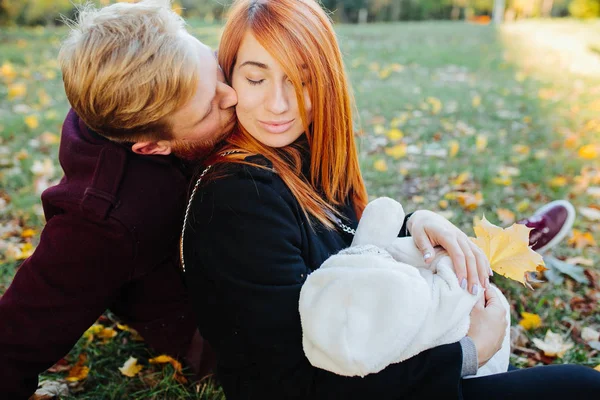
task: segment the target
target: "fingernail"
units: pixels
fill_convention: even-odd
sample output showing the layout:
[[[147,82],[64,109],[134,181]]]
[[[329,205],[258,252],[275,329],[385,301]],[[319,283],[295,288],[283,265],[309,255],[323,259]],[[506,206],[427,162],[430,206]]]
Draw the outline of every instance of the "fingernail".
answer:
[[[479,286],[478,284],[474,284],[472,288],[472,293],[473,295],[477,295],[479,290]]]
[[[423,257],[425,261],[426,260],[428,259],[431,258],[431,253],[427,252],[428,253],[425,253]]]
[[[492,276],[494,275],[493,270],[492,271],[491,267],[489,267],[489,275]]]
[[[463,290],[466,290],[467,286],[467,282],[466,278],[462,278],[464,279],[462,280],[460,285]]]

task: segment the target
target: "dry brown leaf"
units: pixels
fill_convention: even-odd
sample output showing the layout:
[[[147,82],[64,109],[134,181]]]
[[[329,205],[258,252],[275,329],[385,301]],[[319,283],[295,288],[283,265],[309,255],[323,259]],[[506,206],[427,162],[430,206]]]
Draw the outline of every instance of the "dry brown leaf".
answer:
[[[531,249],[529,245],[529,233],[531,229],[524,225],[520,224],[514,224],[508,228],[504,229],[492,224],[484,217],[480,220],[475,219],[474,230],[477,237],[470,239],[481,248],[488,258],[492,270],[506,277],[522,283],[527,286],[527,271],[536,271],[538,266],[545,266],[542,256]]]
[[[137,358],[131,357],[123,364],[123,366],[119,368],[119,371],[124,375],[128,377],[134,377],[142,370],[143,366],[138,364],[137,363]]]
[[[71,369],[68,376],[65,379],[70,382],[75,382],[80,381],[84,379],[88,376],[89,371],[89,367],[84,365],[87,361],[87,356],[83,353],[79,354],[78,362]]]
[[[551,357],[558,357],[562,358],[565,353],[575,345],[570,342],[565,342],[561,335],[548,330],[544,339],[544,340],[536,338],[532,339],[535,346],[542,350],[546,356]]]
[[[597,245],[591,233],[589,232],[583,232],[573,228],[572,233],[572,237],[568,239],[568,244],[578,249],[582,249],[588,246],[593,247]]]

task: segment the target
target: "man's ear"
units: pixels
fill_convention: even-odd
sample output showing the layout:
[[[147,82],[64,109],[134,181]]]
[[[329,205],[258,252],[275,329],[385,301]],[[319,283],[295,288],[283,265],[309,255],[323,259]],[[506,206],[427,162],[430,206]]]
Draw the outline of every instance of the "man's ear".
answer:
[[[172,150],[170,141],[162,140],[157,142],[143,141],[137,142],[132,145],[132,152],[142,155],[167,155],[171,154]]]

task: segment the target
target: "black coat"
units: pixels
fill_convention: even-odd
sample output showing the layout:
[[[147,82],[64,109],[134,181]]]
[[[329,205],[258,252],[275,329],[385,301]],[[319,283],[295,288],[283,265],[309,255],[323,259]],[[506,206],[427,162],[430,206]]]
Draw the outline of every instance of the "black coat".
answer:
[[[308,274],[318,268],[329,256],[350,245],[353,236],[338,230],[328,230],[318,224],[312,229],[295,198],[276,173],[254,167],[235,165],[227,176],[201,186],[192,203],[184,240],[185,276],[192,303],[196,311],[201,333],[216,350],[218,357],[217,372],[228,399],[421,399],[430,398],[459,399],[462,353],[460,343],[447,344],[422,353],[401,363],[391,365],[378,373],[360,377],[343,377],[312,366],[304,354],[302,346],[302,332],[298,306],[301,287]],[[356,227],[357,219],[352,207],[347,206],[340,211],[349,218],[345,225]]]

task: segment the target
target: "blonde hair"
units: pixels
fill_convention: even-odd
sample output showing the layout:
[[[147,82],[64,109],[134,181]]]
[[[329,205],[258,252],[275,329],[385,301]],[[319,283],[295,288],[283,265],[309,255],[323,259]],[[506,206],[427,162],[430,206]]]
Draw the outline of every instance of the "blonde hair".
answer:
[[[237,53],[246,32],[250,31],[264,48],[281,64],[294,86],[310,149],[310,181],[305,180],[300,174],[301,155],[295,145],[277,149],[271,148],[256,140],[238,123],[234,131],[225,141],[224,150],[236,149],[252,154],[261,154],[271,161],[275,169],[296,198],[305,214],[313,217],[329,228],[333,228],[332,216],[350,199],[359,218],[368,200],[363,179],[360,172],[352,120],[353,100],[336,36],[330,18],[315,0],[236,0],[232,6],[221,40],[218,57],[226,79],[230,82],[236,61]],[[304,101],[302,83],[304,65],[309,76],[307,84],[313,112],[312,125],[308,124]],[[224,158],[216,157],[209,162],[221,163],[246,163],[238,153]]]
[[[170,0],[147,0],[137,3],[118,3],[99,9],[89,5],[81,7],[76,21],[66,21],[72,30],[62,45],[59,55],[66,95],[73,109],[90,128],[110,139],[121,142],[133,142],[142,140],[171,138],[171,127],[167,119],[169,115],[189,101],[195,93],[199,79],[198,72],[199,57],[194,45],[189,39],[183,19],[170,9]]]

